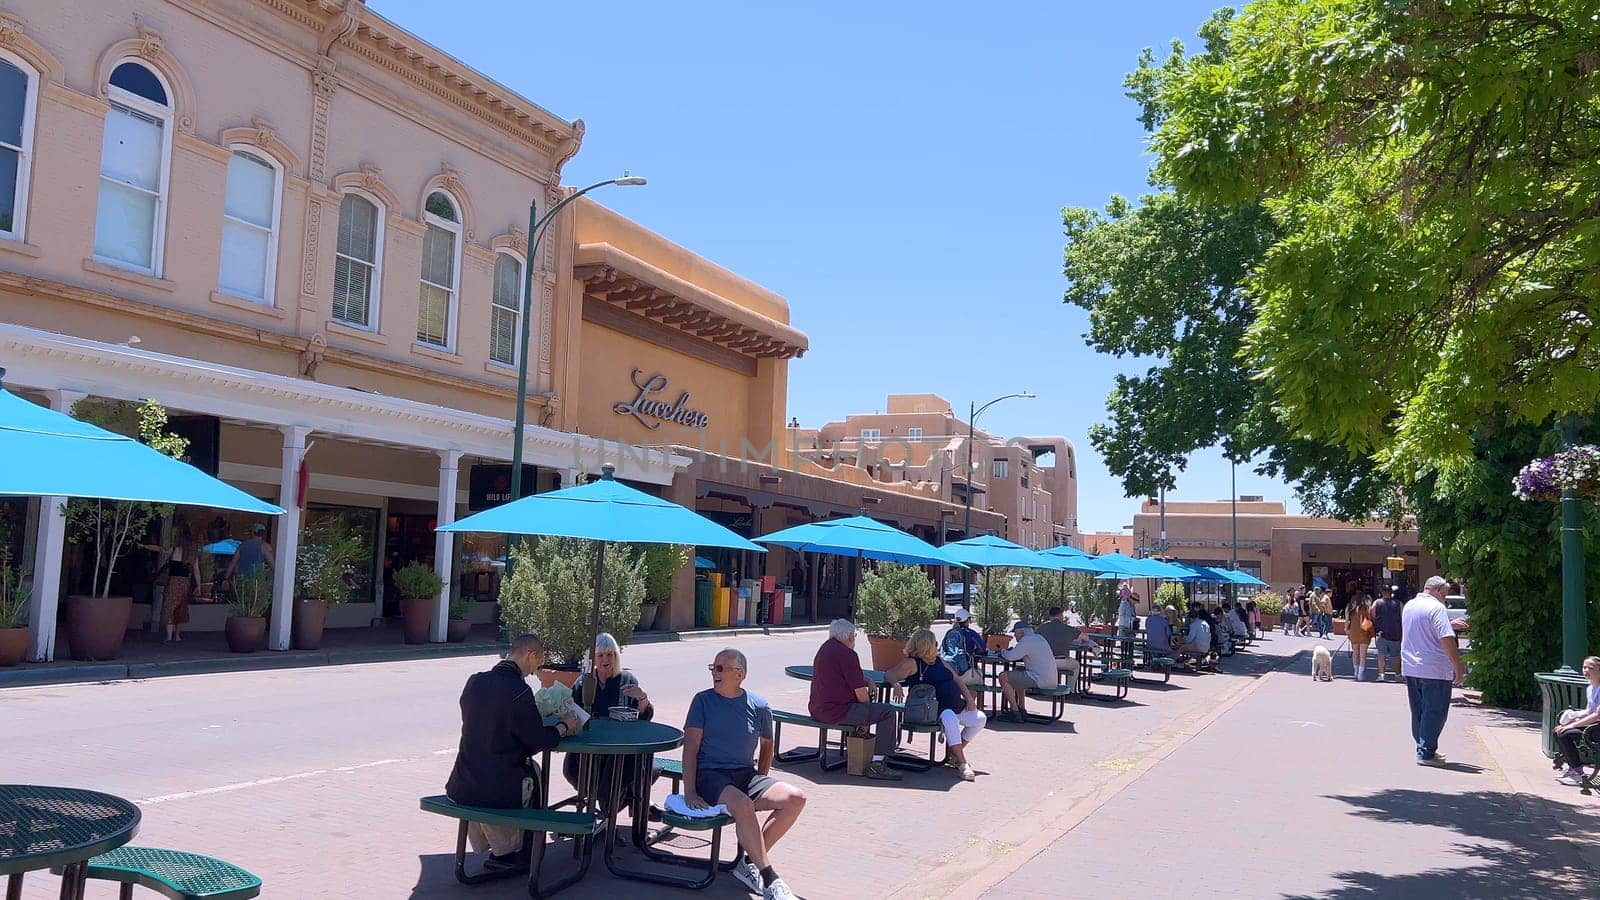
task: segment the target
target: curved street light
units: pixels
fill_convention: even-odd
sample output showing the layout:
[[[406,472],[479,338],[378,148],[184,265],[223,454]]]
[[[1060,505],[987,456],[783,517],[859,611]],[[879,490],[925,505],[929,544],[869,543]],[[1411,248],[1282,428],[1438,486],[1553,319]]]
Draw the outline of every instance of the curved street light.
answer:
[[[647,183],[644,177],[634,176],[625,171],[623,176],[600,181],[579,190],[552,206],[542,218],[537,216],[537,201],[530,202],[527,252],[524,262],[524,280],[518,352],[518,372],[510,500],[515,501],[521,497],[523,447],[525,434],[528,357],[531,329],[531,298],[537,248],[543,233],[559,213],[572,202],[596,189],[610,185],[627,186],[641,186]]]
[[[1007,399],[1034,399],[1036,395],[1026,390],[997,397],[980,406],[969,403],[969,432],[967,446],[965,502],[965,509],[963,527],[963,540],[971,537],[970,531],[974,474],[973,461],[973,446],[975,439],[975,420],[990,406]],[[963,607],[971,609],[970,590],[971,582],[970,569],[963,569]]]

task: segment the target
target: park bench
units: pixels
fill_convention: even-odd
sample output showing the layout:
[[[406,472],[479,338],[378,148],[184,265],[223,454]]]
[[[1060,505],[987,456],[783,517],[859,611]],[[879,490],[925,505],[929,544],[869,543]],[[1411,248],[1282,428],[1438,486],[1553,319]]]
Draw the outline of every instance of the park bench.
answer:
[[[671,793],[681,793],[681,787],[683,779],[683,772],[681,760],[666,758],[656,758],[653,763],[657,776],[667,778],[673,787]]]
[[[719,871],[730,871],[736,864],[741,854],[735,836],[735,851],[731,860],[725,862],[720,859],[722,829],[734,824],[732,817],[725,814],[709,817],[684,816],[663,808],[661,812],[662,823],[667,830],[684,832],[699,831],[710,831],[709,855],[704,864],[706,868],[705,876],[698,882],[671,881],[672,885],[698,890],[710,887]],[[660,863],[692,868],[698,868],[699,860],[673,855],[661,855],[647,852],[647,858]]]
[[[1055,722],[1060,721],[1065,712],[1067,700],[1078,694],[1073,686],[1059,684],[1053,687],[1028,689],[1026,696],[1030,699],[1034,699],[1050,702],[1052,711],[1048,718],[1031,714],[1027,717],[1032,721],[1043,722]]]
[[[120,883],[120,900],[131,900],[135,886],[144,887],[175,900],[242,900],[259,896],[263,884],[259,878],[242,868],[222,860],[199,854],[176,850],[130,846],[124,846],[90,858],[85,878]]]
[[[1170,682],[1172,669],[1176,664],[1176,660],[1172,658],[1170,649],[1169,651],[1161,651],[1147,652],[1140,664],[1142,668],[1163,674],[1162,683]]]
[[[780,710],[772,710],[774,728],[774,748],[781,751],[781,732],[784,724],[818,730],[818,742],[816,748],[798,748],[785,752],[778,752],[777,760],[784,763],[802,762],[817,759],[823,770],[827,771],[843,767],[846,763],[845,736],[847,732],[855,730],[853,726],[824,723],[806,715]],[[828,733],[837,731],[839,735],[837,743],[829,744]],[[830,759],[827,754],[828,749],[835,749],[839,752],[836,758]]]
[[[1131,670],[1126,668],[1114,668],[1100,671],[1095,677],[1096,681],[1107,682],[1113,686],[1114,692],[1113,700],[1125,699],[1129,692],[1130,683],[1133,674]]]
[[[470,885],[523,874],[523,870],[485,871],[469,875],[465,868],[468,824],[472,822],[521,829],[525,832],[523,852],[529,857],[529,894],[548,896],[575,884],[584,877],[591,862],[599,822],[593,814],[542,809],[508,809],[475,807],[458,804],[442,794],[420,798],[420,808],[424,811],[455,819],[459,822],[454,861],[455,878],[461,883]],[[577,841],[581,856],[578,870],[547,886],[539,886],[537,879],[544,852],[544,833],[565,834]]]
[[[896,768],[918,771],[926,771],[934,766],[943,764],[946,759],[936,759],[937,744],[942,743],[943,728],[940,723],[909,723],[904,721],[903,704],[892,704],[900,715],[900,730],[910,737],[917,735],[927,735],[929,739],[929,749],[926,759],[908,754],[896,753],[887,758],[886,762]]]
[[[1177,658],[1179,662],[1196,670],[1210,669],[1215,671],[1216,663],[1216,655],[1214,651],[1207,652],[1179,651]]]

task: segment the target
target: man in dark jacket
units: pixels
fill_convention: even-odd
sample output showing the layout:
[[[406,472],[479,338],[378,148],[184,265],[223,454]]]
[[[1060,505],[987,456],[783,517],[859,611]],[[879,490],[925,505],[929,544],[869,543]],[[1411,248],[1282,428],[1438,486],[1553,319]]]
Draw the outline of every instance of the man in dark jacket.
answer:
[[[543,665],[544,650],[540,637],[527,633],[513,640],[507,658],[489,670],[470,676],[461,696],[462,730],[456,761],[446,786],[446,795],[458,804],[490,808],[519,808],[525,805],[525,763],[530,757],[556,746],[562,738],[578,729],[577,720],[569,713],[553,726],[544,725],[527,678]],[[524,838],[520,829],[470,823],[467,837],[475,851],[487,850],[492,854],[485,862],[485,868],[508,868],[514,866]]]

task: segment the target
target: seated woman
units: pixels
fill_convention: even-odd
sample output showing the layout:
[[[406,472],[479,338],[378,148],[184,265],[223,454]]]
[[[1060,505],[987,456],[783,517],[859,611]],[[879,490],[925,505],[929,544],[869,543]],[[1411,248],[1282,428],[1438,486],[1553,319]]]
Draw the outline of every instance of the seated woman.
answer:
[[[610,718],[612,707],[629,707],[637,710],[639,719],[650,720],[655,710],[633,673],[621,667],[619,645],[610,633],[601,633],[596,638],[592,671],[581,674],[572,687],[574,701],[594,718]],[[626,806],[632,803],[631,789],[636,772],[636,761],[629,756],[620,768],[624,786],[622,804]],[[581,792],[585,789],[579,782],[579,757],[574,754],[566,754],[563,764],[563,774],[572,786]],[[602,801],[609,797],[611,783],[607,781],[600,785]]]
[[[1561,715],[1561,721],[1554,729],[1556,742],[1567,764],[1567,769],[1557,779],[1563,783],[1579,786],[1583,784],[1582,762],[1578,744],[1579,739],[1587,728],[1600,723],[1600,657],[1590,656],[1582,662],[1582,672],[1588,681],[1586,688],[1586,710],[1565,710]]]
[[[902,681],[907,685],[928,684],[934,688],[938,704],[940,721],[945,733],[948,765],[959,770],[962,779],[969,782],[975,780],[975,773],[966,758],[966,745],[985,728],[986,716],[977,707],[976,698],[950,665],[939,656],[939,645],[931,629],[923,628],[915,632],[905,646],[906,658],[885,673],[886,682],[893,683]]]

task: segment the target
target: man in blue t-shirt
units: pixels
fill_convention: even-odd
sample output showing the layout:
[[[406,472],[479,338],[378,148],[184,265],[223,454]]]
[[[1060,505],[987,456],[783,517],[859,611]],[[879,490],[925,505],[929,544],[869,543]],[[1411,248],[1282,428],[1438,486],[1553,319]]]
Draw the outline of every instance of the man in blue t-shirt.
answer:
[[[739,843],[744,852],[732,872],[746,887],[768,900],[794,900],[795,895],[773,869],[769,856],[770,848],[791,828],[804,808],[806,797],[800,789],[768,775],[774,755],[772,712],[765,698],[741,688],[747,672],[747,660],[741,652],[730,648],[720,651],[710,666],[713,686],[693,696],[685,722],[683,750],[684,799],[691,809],[703,809],[720,803],[735,822]],[[763,827],[755,815],[758,811],[772,811]]]

